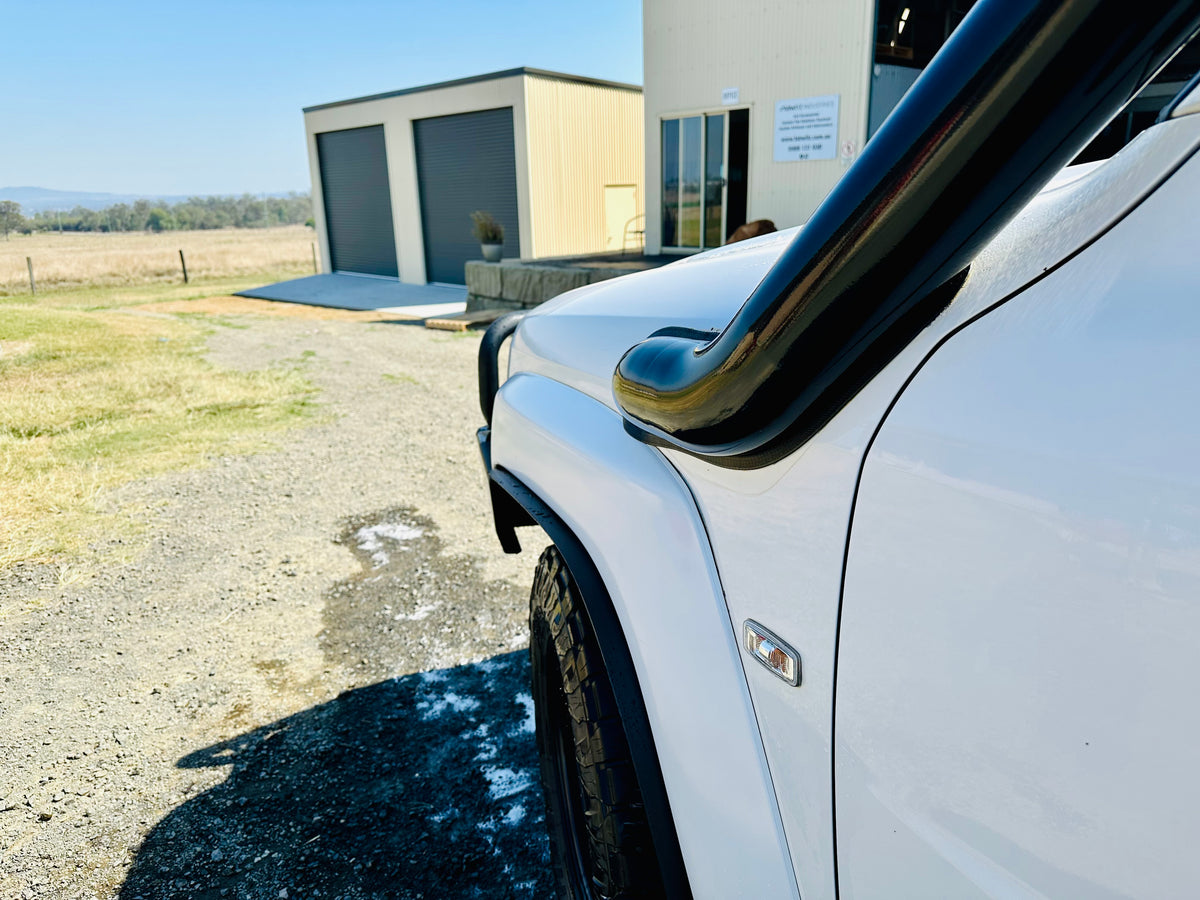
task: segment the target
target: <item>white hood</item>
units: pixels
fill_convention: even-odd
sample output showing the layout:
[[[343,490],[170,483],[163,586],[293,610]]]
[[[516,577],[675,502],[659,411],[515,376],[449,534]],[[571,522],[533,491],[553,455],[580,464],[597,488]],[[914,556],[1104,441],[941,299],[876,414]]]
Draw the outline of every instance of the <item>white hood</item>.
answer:
[[[581,391],[615,409],[611,384],[615,367],[627,350],[659,329],[669,326],[718,331],[726,326],[799,230],[795,228],[688,257],[662,268],[635,273],[573,290],[536,308],[522,322],[513,340],[508,373],[529,372],[540,374]]]

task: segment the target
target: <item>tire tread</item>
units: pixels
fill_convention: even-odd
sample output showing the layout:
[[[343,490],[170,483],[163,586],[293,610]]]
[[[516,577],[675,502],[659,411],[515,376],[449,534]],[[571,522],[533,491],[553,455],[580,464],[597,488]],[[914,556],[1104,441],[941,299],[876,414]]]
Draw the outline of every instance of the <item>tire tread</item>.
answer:
[[[530,610],[531,644],[535,680],[558,678],[558,684],[541,686],[547,690],[561,688],[570,725],[588,839],[585,856],[591,863],[591,896],[611,900],[662,896],[661,882],[641,795],[615,697],[607,676],[601,652],[578,594],[578,590],[558,550],[551,545],[541,556],[535,573]],[[559,846],[563,830],[560,813],[549,808],[555,769],[548,763],[550,738],[544,734],[543,717],[538,715],[538,734],[548,806],[547,822],[563,897],[576,898],[565,874],[565,848]],[[547,640],[554,647],[558,671],[544,671],[542,641]],[[534,697],[539,698],[539,684],[534,684]]]

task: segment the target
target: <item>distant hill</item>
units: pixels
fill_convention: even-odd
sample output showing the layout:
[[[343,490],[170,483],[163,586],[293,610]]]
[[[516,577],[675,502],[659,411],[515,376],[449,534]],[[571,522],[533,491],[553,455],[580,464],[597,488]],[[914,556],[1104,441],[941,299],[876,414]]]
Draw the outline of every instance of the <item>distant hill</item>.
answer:
[[[30,186],[20,187],[0,187],[0,200],[11,200],[20,204],[25,215],[32,215],[40,211],[59,210],[66,211],[78,207],[98,211],[119,203],[130,204],[139,199],[144,199],[159,203],[171,204],[187,200],[191,195],[124,194],[78,191],[64,191]],[[287,197],[286,191],[254,195],[260,197]]]
[[[11,200],[21,204],[23,212],[27,215],[46,210],[69,210],[77,206],[95,210],[100,210],[118,203],[131,203],[138,199],[160,200],[170,202],[187,199],[181,196],[170,197],[141,194],[122,194],[76,191],[64,191],[28,186],[24,187],[0,187],[0,200]]]

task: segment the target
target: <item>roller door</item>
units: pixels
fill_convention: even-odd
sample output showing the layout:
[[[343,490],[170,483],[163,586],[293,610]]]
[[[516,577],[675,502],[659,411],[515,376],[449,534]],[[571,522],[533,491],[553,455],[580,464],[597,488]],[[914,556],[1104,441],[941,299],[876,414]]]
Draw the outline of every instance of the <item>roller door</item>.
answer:
[[[336,271],[398,277],[398,270],[383,125],[378,125],[316,134],[317,147],[332,267]]]
[[[471,211],[488,210],[505,229],[504,257],[519,257],[520,238],[518,229],[516,171],[512,108],[505,108],[418,120],[413,122],[427,280],[462,285],[465,281],[465,262],[481,258],[479,244],[472,234]]]

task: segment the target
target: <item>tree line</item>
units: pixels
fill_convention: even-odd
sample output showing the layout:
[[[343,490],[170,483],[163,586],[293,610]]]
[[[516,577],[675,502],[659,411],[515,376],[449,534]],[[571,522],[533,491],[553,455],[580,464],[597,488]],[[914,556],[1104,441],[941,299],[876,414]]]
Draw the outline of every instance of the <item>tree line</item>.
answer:
[[[192,230],[227,228],[254,228],[293,224],[312,224],[310,195],[291,193],[285,196],[261,198],[250,195],[194,197],[172,204],[140,199],[131,204],[119,203],[100,210],[93,210],[78,206],[69,211],[41,211],[27,217],[16,202],[0,200],[0,229],[7,238],[10,231],[29,233],[36,231],[113,232]]]

